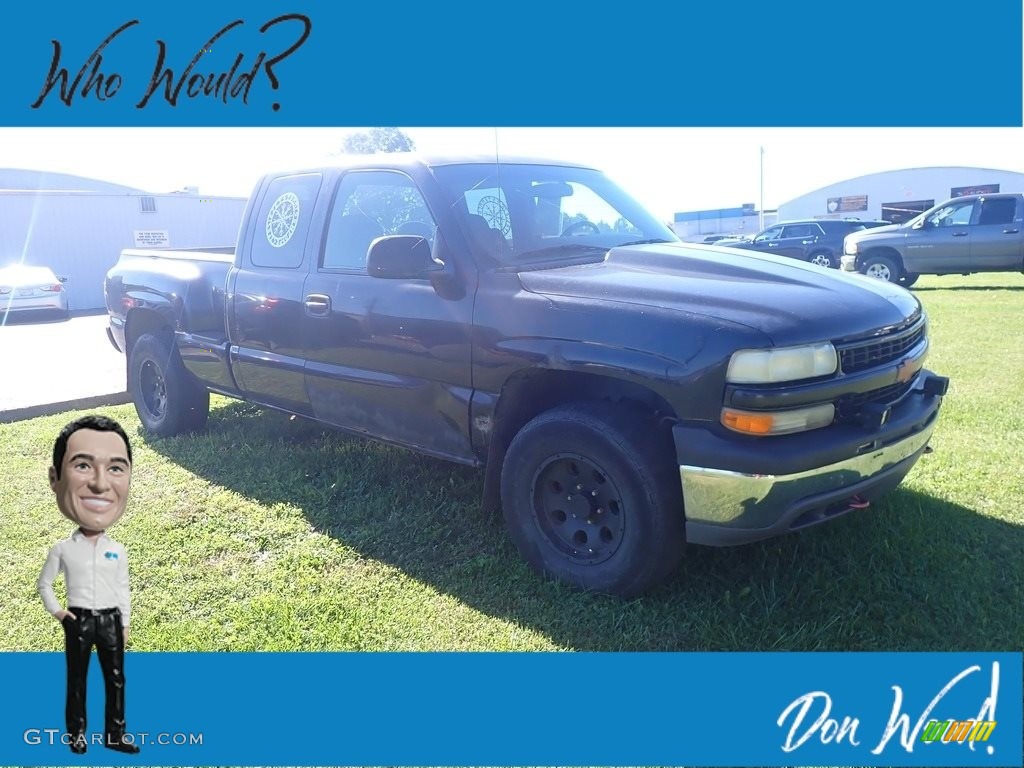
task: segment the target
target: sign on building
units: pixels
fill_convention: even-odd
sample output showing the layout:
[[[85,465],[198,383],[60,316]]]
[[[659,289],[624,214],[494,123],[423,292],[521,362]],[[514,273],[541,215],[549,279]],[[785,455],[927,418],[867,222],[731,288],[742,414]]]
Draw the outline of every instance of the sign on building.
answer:
[[[152,248],[161,248],[170,247],[169,234],[168,230],[134,230],[134,236],[135,246],[143,248],[147,247]]]
[[[971,195],[992,194],[999,193],[1000,189],[1000,184],[987,184],[981,185],[955,187],[951,188],[950,198],[954,198],[967,195]]]
[[[856,195],[854,196],[831,197],[827,201],[827,209],[828,213],[842,213],[868,210],[868,195]]]

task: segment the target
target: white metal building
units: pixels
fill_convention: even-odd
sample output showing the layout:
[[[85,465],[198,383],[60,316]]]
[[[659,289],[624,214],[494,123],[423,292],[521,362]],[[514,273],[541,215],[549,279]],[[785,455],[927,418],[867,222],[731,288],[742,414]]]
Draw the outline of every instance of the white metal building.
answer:
[[[1024,193],[1024,173],[993,169],[966,167],[925,167],[890,171],[867,175],[836,183],[808,193],[778,206],[778,221],[811,218],[856,218],[868,220],[884,220],[899,223],[951,198],[967,194],[1005,192]]]
[[[698,242],[708,235],[752,235],[757,233],[762,220],[761,214],[756,210],[754,204],[746,204],[741,207],[724,209],[714,209],[675,213],[671,228],[682,240]],[[775,211],[764,211],[764,227],[773,224],[776,219]]]
[[[67,278],[65,285],[71,311],[104,308],[103,278],[124,247],[162,247],[181,248],[235,245],[246,198],[200,196],[194,188],[163,194],[154,194],[106,182],[69,175],[17,169],[0,169],[0,266],[16,262],[50,267],[58,276]]]
[[[882,172],[858,177],[824,187],[779,205],[777,212],[765,211],[764,227],[770,226],[776,222],[820,218],[855,218],[865,220],[883,220],[899,223],[951,198],[967,194],[1005,192],[1024,193],[1024,173],[994,169],[952,166],[915,168]],[[755,234],[760,220],[752,204],[737,208],[676,213],[672,229],[685,240],[699,240],[710,234]]]

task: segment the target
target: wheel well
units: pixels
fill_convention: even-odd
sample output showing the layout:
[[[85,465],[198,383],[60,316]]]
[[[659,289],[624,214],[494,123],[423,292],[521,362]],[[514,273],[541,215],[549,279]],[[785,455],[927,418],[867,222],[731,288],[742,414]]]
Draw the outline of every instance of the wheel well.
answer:
[[[671,443],[670,425],[677,418],[674,410],[660,395],[638,384],[605,376],[569,371],[534,371],[511,378],[502,389],[495,415],[495,427],[489,444],[483,502],[490,507],[497,507],[501,468],[508,445],[523,426],[537,415],[560,405],[576,402],[605,402],[634,410],[639,418],[648,418],[657,432],[657,438]]]
[[[896,250],[890,247],[875,247],[866,251],[858,258],[862,265],[866,260],[872,256],[887,258],[894,262],[901,271],[905,272],[906,270],[901,254]]]
[[[147,333],[165,333],[170,334],[172,330],[170,325],[165,318],[156,312],[144,309],[131,311],[126,319],[125,336],[125,345],[126,359],[138,338]]]

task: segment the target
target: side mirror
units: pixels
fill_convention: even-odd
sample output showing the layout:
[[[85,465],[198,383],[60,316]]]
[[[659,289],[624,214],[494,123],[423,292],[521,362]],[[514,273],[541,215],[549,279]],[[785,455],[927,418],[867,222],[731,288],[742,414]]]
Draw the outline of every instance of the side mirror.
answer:
[[[422,279],[444,270],[444,265],[433,259],[429,241],[422,236],[404,235],[393,235],[377,238],[370,246],[367,261],[367,269],[370,276],[387,279]]]
[[[912,230],[913,229],[917,230],[922,229],[926,226],[926,219],[922,219],[917,220],[912,226]]]

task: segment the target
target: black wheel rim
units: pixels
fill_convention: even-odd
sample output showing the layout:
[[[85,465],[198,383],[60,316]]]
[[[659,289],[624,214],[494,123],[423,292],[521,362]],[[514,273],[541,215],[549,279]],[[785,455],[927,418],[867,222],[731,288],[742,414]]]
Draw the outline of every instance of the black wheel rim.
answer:
[[[625,514],[620,493],[611,476],[594,461],[574,454],[558,454],[545,461],[534,476],[533,489],[534,514],[538,528],[550,544],[576,564],[591,565],[602,563],[613,556],[621,544],[625,530]]]
[[[146,411],[156,420],[162,419],[166,412],[167,404],[166,383],[161,371],[153,361],[147,360],[142,363],[140,374],[140,391]]]

